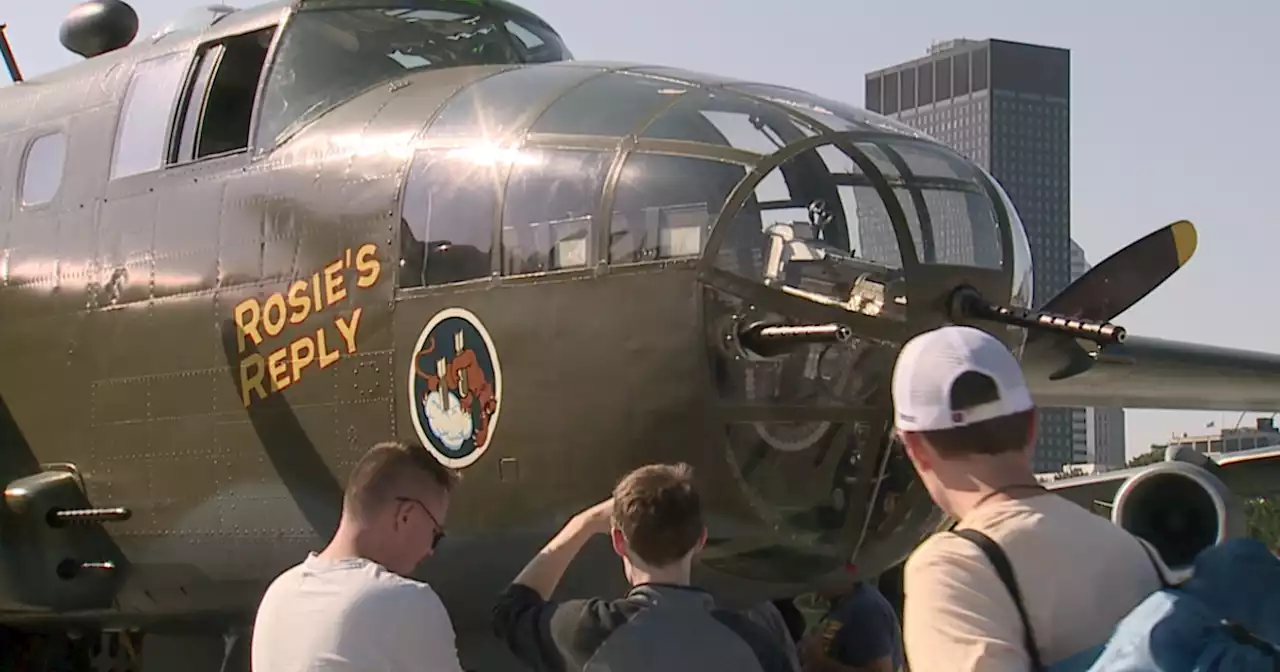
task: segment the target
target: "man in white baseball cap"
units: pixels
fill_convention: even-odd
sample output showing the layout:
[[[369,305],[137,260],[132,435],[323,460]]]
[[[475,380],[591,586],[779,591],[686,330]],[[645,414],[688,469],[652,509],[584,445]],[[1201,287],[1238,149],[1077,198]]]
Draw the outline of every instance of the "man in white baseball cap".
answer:
[[[947,326],[918,335],[903,345],[894,368],[892,387],[896,430],[915,469],[936,504],[957,522],[957,531],[934,534],[913,552],[904,568],[904,644],[912,672],[939,670],[976,670],[991,671],[1040,669],[1105,641],[1118,621],[1160,585],[1160,567],[1144,543],[1105,519],[1040,487],[1034,476],[1031,459],[1036,437],[1035,407],[1019,365],[1007,347],[989,333],[968,326]]]

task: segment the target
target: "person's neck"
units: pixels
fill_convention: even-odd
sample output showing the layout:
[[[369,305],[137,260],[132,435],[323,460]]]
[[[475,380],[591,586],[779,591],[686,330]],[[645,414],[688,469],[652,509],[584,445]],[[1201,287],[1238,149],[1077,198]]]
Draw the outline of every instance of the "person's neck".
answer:
[[[1030,469],[991,465],[985,469],[976,469],[971,472],[969,479],[974,487],[967,490],[951,490],[949,500],[952,517],[958,520],[962,519],[978,507],[1001,501],[1010,501],[1034,496],[1045,493],[1044,488],[1035,478]]]
[[[328,561],[338,561],[359,558],[381,563],[375,544],[364,534],[347,521],[343,521],[329,544],[317,554],[318,558]]]
[[[645,584],[660,584],[682,586],[689,586],[691,582],[691,571],[689,566],[683,563],[677,563],[672,566],[660,568],[651,568],[643,567],[637,564],[632,565],[630,573],[631,582],[633,587]]]

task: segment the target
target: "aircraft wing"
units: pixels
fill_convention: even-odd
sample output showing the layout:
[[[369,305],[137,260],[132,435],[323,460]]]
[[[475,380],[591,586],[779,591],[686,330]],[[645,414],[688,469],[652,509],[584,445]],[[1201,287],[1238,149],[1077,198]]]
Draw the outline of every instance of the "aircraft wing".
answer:
[[[1136,408],[1242,411],[1280,411],[1280,355],[1136,336],[1130,336],[1124,342],[1100,347],[1092,344],[1082,347],[1079,342],[1056,339],[1029,339],[1022,358],[1023,369],[1033,396],[1039,405],[1056,407],[1113,406]]]
[[[1199,462],[1236,494],[1241,497],[1247,499],[1280,493],[1280,445],[1230,453],[1213,458],[1202,455],[1192,456],[1190,460],[1193,464]],[[1087,507],[1094,502],[1111,502],[1119,488],[1127,479],[1153,465],[1145,465],[1085,476],[1072,477],[1045,484],[1046,488]]]
[[[1228,487],[1243,497],[1256,497],[1280,493],[1280,445],[1263,448],[1226,454],[1216,460],[1219,468],[1218,475]]]

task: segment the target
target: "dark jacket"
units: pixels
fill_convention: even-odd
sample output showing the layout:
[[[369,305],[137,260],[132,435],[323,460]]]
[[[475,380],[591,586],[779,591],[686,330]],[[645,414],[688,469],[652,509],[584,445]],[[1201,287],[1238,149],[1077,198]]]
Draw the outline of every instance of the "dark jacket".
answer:
[[[533,589],[514,583],[501,594],[493,615],[493,631],[517,657],[534,669],[545,672],[622,672],[659,670],[665,672],[728,670],[747,672],[791,672],[789,660],[770,633],[740,613],[718,609],[709,593],[695,588],[655,584],[638,585],[624,597],[613,601],[595,598],[557,603],[545,601]]]

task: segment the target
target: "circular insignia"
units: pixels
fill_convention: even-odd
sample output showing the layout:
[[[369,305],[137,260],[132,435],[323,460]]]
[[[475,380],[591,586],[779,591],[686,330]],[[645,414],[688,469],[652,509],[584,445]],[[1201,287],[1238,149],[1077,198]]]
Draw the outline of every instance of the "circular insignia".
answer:
[[[412,421],[419,438],[443,464],[451,468],[463,468],[478,460],[490,444],[498,421],[502,395],[501,369],[493,341],[479,319],[469,311],[459,308],[448,308],[434,315],[420,333],[410,364],[409,390]]]

